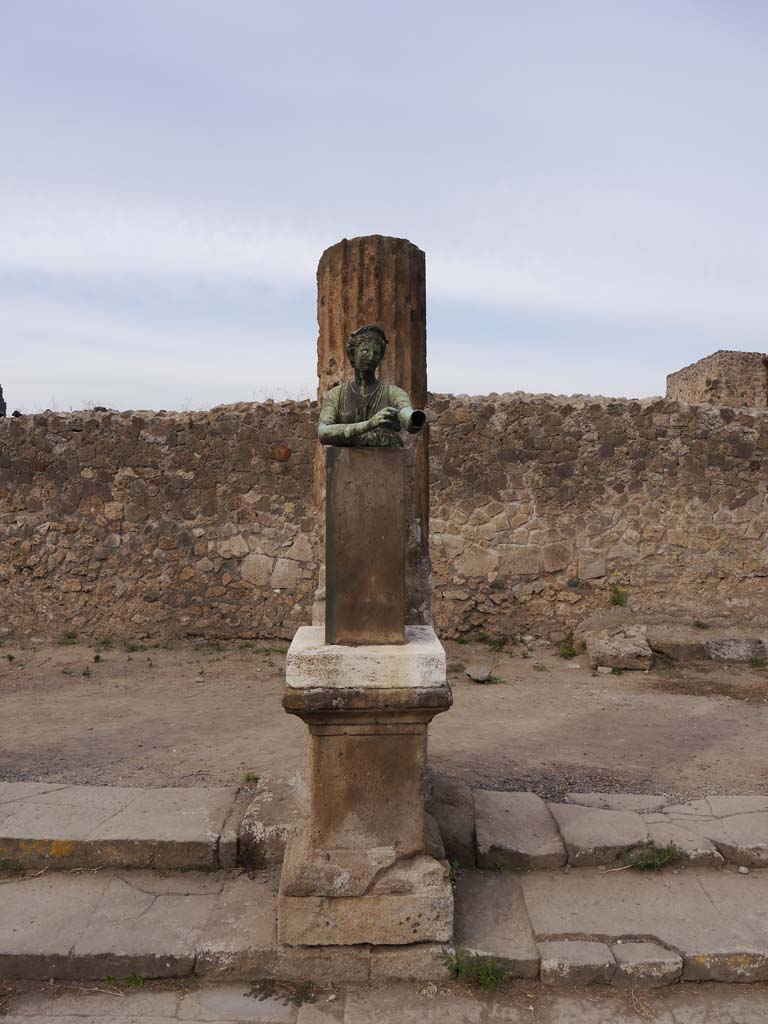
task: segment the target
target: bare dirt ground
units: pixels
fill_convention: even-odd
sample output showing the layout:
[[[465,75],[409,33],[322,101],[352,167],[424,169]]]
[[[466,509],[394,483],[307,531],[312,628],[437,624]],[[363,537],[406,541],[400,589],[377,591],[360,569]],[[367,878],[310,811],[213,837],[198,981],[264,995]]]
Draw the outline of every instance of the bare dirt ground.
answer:
[[[429,738],[432,768],[484,788],[529,789],[552,799],[572,790],[659,792],[686,799],[709,793],[768,792],[768,672],[765,668],[725,667],[706,662],[639,673],[596,675],[588,668],[584,654],[566,661],[550,646],[492,652],[486,644],[447,644],[449,675],[454,691],[455,707],[434,721]],[[303,725],[283,712],[280,702],[286,646],[283,642],[176,643],[168,646],[87,645],[71,639],[67,644],[4,647],[0,651],[0,779],[139,786],[238,784],[249,774],[275,778],[293,775],[303,758]],[[490,660],[497,683],[475,684],[464,675],[465,665]]]

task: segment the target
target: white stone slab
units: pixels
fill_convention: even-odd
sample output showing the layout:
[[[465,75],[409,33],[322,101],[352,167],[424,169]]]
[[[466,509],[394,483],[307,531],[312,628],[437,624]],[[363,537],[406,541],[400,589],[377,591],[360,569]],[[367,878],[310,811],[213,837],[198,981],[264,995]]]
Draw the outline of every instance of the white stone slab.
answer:
[[[392,689],[416,689],[444,687],[446,683],[446,663],[445,652],[433,629],[428,626],[405,626],[405,642],[401,645],[372,645],[350,646],[325,644],[323,626],[304,626],[297,630],[286,657],[286,684],[289,689],[352,689],[369,688]]]

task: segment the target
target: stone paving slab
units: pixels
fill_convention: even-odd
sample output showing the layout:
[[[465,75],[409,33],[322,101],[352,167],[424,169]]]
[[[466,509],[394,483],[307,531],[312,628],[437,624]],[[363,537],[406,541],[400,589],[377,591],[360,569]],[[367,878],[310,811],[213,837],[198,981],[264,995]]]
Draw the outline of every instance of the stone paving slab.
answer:
[[[610,948],[602,942],[578,940],[559,940],[539,943],[539,951],[541,958],[541,983],[553,985],[584,986],[595,984],[610,984],[617,966]]]
[[[617,966],[610,982],[616,987],[633,989],[638,988],[660,988],[676,982],[680,979],[684,962],[679,954],[652,942],[627,942],[619,941],[610,948]]]
[[[645,819],[649,838],[656,849],[664,849],[673,843],[679,852],[679,861],[687,864],[719,868],[726,862],[717,848],[710,840],[686,827],[675,823],[671,823],[661,815],[658,823]]]
[[[565,939],[650,940],[680,954],[683,959],[683,980],[744,981],[768,981],[768,927],[763,909],[768,905],[768,872],[754,872],[745,876],[729,871],[717,872],[692,868],[675,875],[665,872],[657,875],[589,870],[566,873],[531,873],[520,878],[534,936],[539,942]]]
[[[450,974],[442,956],[446,946],[434,943],[387,947],[365,945],[342,947],[289,947],[278,945],[276,926],[276,880],[268,875],[251,880],[246,874],[186,872],[166,875],[144,871],[128,871],[120,873],[55,874],[4,882],[0,887],[0,978],[43,979],[99,979],[137,974],[147,978],[181,977],[193,973],[208,980],[270,978],[288,982],[365,983],[371,978],[447,980]]]
[[[457,883],[455,907],[455,925],[456,943],[470,954],[495,958],[513,977],[530,978],[538,976],[540,957],[531,929],[519,878],[513,875],[483,872],[463,872]]]
[[[184,1020],[186,1024],[243,1024],[254,1021],[263,1024],[383,1024],[449,1024],[454,1021],[489,1024],[647,1024],[764,1024],[768,1017],[768,991],[763,986],[675,985],[654,991],[629,993],[602,986],[583,991],[542,985],[529,980],[506,985],[492,995],[456,983],[438,986],[419,983],[394,983],[318,992],[315,1002],[305,1002],[300,1007],[276,998],[255,999],[248,995],[249,983],[203,986],[182,992],[144,988],[117,994],[85,990],[62,992],[59,986],[39,992],[26,992],[13,997],[2,1024],[162,1024]]]
[[[633,811],[619,811],[565,804],[550,804],[549,807],[559,827],[568,855],[568,863],[574,866],[614,865],[625,861],[628,854],[642,845],[648,836],[648,830],[641,816]]]
[[[479,868],[545,869],[558,868],[566,863],[567,855],[555,819],[544,801],[534,793],[475,790],[475,820],[477,851],[477,864]]]
[[[172,868],[218,867],[223,860],[232,865],[237,834],[229,835],[226,851],[221,836],[236,795],[234,788],[173,788],[153,789],[89,786],[48,786],[24,783],[1,783],[0,788],[0,858],[20,862],[29,870],[91,867]]]
[[[670,804],[664,795],[593,793],[568,793],[568,802],[545,804],[532,794],[474,790],[477,861],[478,867],[524,869],[556,867],[555,845],[564,845],[568,863],[573,867],[608,866],[630,862],[646,843],[663,850],[672,842],[678,848],[680,863],[718,868],[727,863],[748,867],[768,867],[768,795],[713,796],[681,804]],[[545,828],[556,822],[552,838]]]
[[[107,874],[59,874],[4,883],[0,890],[0,977],[36,979],[49,977],[67,979],[121,977],[134,972],[146,977],[175,977],[190,973],[194,965],[197,938],[212,910],[224,882],[212,883],[208,875],[169,878],[166,892],[162,888],[162,878],[143,872],[132,872],[124,877]]]

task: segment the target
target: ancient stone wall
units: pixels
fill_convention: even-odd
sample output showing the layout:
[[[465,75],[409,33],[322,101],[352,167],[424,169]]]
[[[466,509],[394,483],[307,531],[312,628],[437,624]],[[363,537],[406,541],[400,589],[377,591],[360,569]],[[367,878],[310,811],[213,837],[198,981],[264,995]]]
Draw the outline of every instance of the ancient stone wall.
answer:
[[[743,407],[768,407],[768,356],[760,353],[721,350],[667,376],[667,398],[692,403],[708,403],[720,406]]]
[[[431,395],[431,552],[435,571],[435,624],[444,635],[479,628],[493,634],[568,630],[589,612],[624,596],[631,607],[697,616],[765,617],[768,590],[768,410],[717,408],[664,400],[635,401],[514,395],[476,397]],[[316,405],[305,402],[233,406],[192,414],[114,413],[49,414],[0,420],[0,579],[4,612],[0,628],[14,635],[45,637],[68,631],[93,637],[290,636],[298,625],[309,621],[318,560],[314,542],[313,464]]]
[[[44,414],[0,421],[0,584],[3,594],[3,628],[42,637],[68,631],[96,636],[129,637],[290,635],[306,618],[314,585],[312,459],[315,409],[306,402],[234,406],[191,414],[118,413]]]
[[[477,626],[491,633],[513,633],[522,627],[544,632],[554,623],[568,629],[590,612],[624,598],[631,607],[703,618],[713,615],[764,619],[768,592],[768,411],[692,406],[660,399],[640,401],[520,395],[471,398],[433,396],[431,550],[435,576],[435,619],[446,633]]]

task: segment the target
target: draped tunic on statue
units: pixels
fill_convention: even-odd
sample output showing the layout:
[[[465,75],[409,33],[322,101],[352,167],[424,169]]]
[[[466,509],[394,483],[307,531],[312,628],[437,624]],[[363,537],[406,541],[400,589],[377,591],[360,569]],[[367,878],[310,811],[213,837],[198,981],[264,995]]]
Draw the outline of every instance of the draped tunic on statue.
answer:
[[[395,428],[379,427],[347,440],[342,439],[334,440],[333,444],[355,446],[404,447],[399,431],[403,427],[407,430],[411,409],[411,402],[407,393],[397,386],[377,380],[374,386],[363,391],[357,382],[344,383],[327,390],[322,402],[319,421],[321,426],[342,425],[366,421],[385,407],[394,407],[399,413],[408,409],[406,416],[399,416],[399,426]]]

